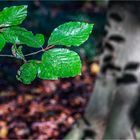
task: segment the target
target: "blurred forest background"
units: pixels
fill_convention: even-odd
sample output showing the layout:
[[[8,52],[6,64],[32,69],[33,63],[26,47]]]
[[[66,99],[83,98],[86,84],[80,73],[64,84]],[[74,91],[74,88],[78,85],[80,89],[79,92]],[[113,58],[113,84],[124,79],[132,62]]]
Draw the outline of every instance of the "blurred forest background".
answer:
[[[26,28],[34,33],[40,33],[44,34],[45,38],[48,38],[53,29],[63,23],[69,21],[82,21],[92,23],[94,23],[94,27],[93,32],[89,39],[80,47],[73,47],[74,50],[80,53],[83,65],[82,75],[74,78],[61,79],[56,81],[40,80],[38,79],[28,86],[21,83],[16,80],[16,74],[17,70],[22,62],[20,60],[16,60],[12,58],[0,58],[0,138],[5,139],[36,139],[40,140],[55,139],[62,139],[69,131],[77,120],[82,117],[86,104],[92,92],[93,87],[96,75],[92,71],[91,65],[96,61],[96,57],[98,54],[98,49],[100,48],[99,41],[103,33],[103,27],[105,23],[106,5],[106,1],[91,1],[87,0],[79,1],[68,0],[46,1],[37,0],[29,1],[9,0],[0,1],[0,11],[5,7],[24,4],[28,6],[28,15],[22,26]],[[3,51],[2,54],[11,54],[10,44],[8,44]],[[28,53],[35,50],[24,46],[24,53]],[[40,58],[40,54],[38,54],[27,59],[37,58],[38,59]]]

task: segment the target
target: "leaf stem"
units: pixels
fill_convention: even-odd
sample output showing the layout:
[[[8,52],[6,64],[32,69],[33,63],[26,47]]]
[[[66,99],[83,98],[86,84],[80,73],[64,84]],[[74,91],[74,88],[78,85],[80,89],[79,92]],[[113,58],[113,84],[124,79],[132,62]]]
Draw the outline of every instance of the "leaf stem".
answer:
[[[43,51],[42,48],[41,50],[27,54],[23,55],[26,56],[24,57],[34,55],[39,53]]]
[[[0,53],[0,57],[15,57],[13,55],[1,54]]]
[[[24,55],[25,57],[28,56],[34,55],[39,53],[42,52],[46,51],[54,47],[53,45],[51,46],[47,46],[46,48],[42,48],[41,50],[34,52]]]
[[[54,47],[53,45],[51,46],[47,46],[46,48],[42,48],[41,50],[27,54],[24,55],[25,57],[34,55],[39,53],[42,52],[46,51]],[[10,57],[15,58],[15,56],[11,55],[4,54],[0,54],[0,57]]]

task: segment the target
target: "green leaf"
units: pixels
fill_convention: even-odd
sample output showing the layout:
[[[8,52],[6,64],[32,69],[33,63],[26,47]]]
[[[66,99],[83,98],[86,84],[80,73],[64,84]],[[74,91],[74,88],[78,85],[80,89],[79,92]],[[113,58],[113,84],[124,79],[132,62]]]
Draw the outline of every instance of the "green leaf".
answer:
[[[33,34],[32,32],[26,30],[26,29],[19,27],[10,27],[12,28],[7,28],[2,31],[4,32],[2,32],[6,41],[11,43],[14,44],[23,44],[31,47],[38,48],[42,46],[43,46],[44,42],[45,42],[44,37],[42,34],[38,34],[34,35]]]
[[[5,43],[6,43],[4,38],[2,34],[0,34],[0,51],[2,51],[3,47],[4,49]]]
[[[75,52],[67,49],[61,48],[54,48],[56,49],[51,49],[46,52],[42,55],[42,62],[39,66],[38,73],[39,78],[44,79],[55,80],[59,78],[73,77],[81,74],[81,61],[79,55]]]
[[[19,59],[23,59],[24,61],[24,56],[22,50],[23,47],[21,46],[18,47],[18,49],[16,45],[13,45],[12,48],[12,53],[15,57]]]
[[[24,19],[26,18],[27,14],[27,6],[25,5],[20,5],[22,6],[17,6],[7,7],[3,9],[0,13],[0,27],[5,27],[10,26],[17,25],[21,24]]]
[[[49,37],[48,44],[51,45],[61,45],[70,46],[68,47],[73,46],[78,46],[85,42],[88,38],[90,33],[91,33],[93,28],[93,24],[90,24],[82,22],[68,22],[66,23],[61,25],[55,29],[54,30],[51,34],[50,39]]]
[[[37,62],[34,60],[30,61],[29,62],[22,65],[18,71],[16,77],[17,79],[25,84],[30,84],[36,77],[38,69]]]

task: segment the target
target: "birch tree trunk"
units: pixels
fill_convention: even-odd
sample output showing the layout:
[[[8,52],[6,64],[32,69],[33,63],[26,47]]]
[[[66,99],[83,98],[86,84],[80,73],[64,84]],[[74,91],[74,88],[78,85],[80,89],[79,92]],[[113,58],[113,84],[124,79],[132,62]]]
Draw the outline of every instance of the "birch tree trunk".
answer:
[[[103,47],[103,52],[99,58],[100,63],[101,71],[97,78],[95,86],[94,91],[90,99],[84,114],[84,119],[79,120],[72,130],[67,136],[66,138],[73,140],[88,139],[135,139],[134,131],[132,130],[133,122],[130,117],[130,112],[136,103],[139,97],[140,87],[139,83],[140,81],[140,67],[139,69],[140,61],[140,1],[125,1],[113,2],[109,2],[107,17],[107,22],[104,29],[106,34],[103,38],[101,43]]]

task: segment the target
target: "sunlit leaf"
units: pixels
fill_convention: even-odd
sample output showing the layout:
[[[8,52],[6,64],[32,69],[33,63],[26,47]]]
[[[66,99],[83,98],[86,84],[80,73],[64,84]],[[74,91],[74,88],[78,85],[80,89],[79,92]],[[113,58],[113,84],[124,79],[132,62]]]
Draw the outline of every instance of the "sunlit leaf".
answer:
[[[39,77],[39,78],[43,79],[47,79],[54,80],[60,78],[73,77],[81,74],[81,61],[79,55],[75,52],[67,49],[61,48],[54,48],[56,49],[51,49],[43,54],[42,57],[42,63],[40,65],[38,73]]]
[[[0,51],[2,51],[3,47],[4,49],[5,43],[6,43],[4,38],[2,34],[0,34]]]
[[[30,84],[36,77],[38,69],[37,62],[34,60],[30,61],[29,62],[22,65],[18,71],[16,76],[18,80],[24,83],[25,84]]]
[[[22,21],[26,18],[27,14],[27,6],[25,5],[19,5],[21,6],[16,6],[8,7],[4,8],[0,13],[0,27],[5,27],[14,25],[18,25],[22,23]]]
[[[24,44],[31,47],[38,48],[43,46],[44,42],[45,42],[44,37],[42,34],[38,34],[34,35],[33,34],[32,32],[26,30],[26,29],[19,27],[10,27],[12,28],[7,28],[3,30],[2,34],[3,34],[6,41],[11,43],[14,44]]]
[[[48,42],[49,45],[59,45],[70,46],[68,47],[73,46],[78,46],[85,42],[88,38],[90,34],[91,33],[93,28],[93,24],[90,24],[82,22],[69,22],[65,23],[54,29],[54,31],[52,32]]]

